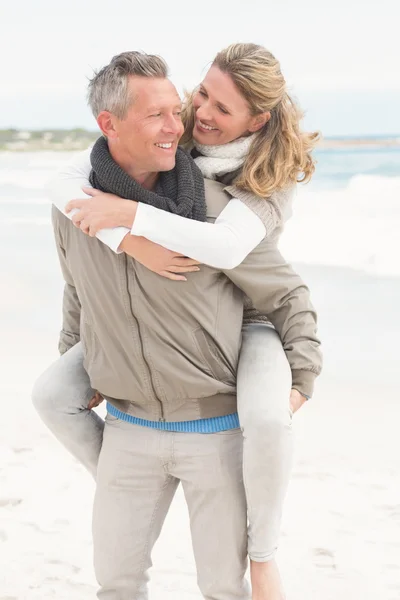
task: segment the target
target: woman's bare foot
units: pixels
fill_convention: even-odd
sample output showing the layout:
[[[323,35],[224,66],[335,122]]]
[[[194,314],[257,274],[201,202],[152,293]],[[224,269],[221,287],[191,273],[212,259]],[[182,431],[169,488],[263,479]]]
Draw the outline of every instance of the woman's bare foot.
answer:
[[[283,588],[282,582],[276,561],[273,559],[267,562],[260,562],[250,561],[250,567],[252,590],[252,600],[285,600],[286,598]]]

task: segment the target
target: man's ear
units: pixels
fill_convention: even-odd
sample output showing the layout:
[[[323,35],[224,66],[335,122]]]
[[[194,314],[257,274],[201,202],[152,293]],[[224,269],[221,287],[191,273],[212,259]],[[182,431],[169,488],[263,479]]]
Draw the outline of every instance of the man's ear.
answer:
[[[100,129],[104,135],[108,138],[113,138],[117,137],[117,134],[115,126],[115,116],[108,111],[102,111],[97,118],[97,122]]]
[[[271,113],[269,111],[260,114],[254,117],[252,123],[249,128],[249,132],[254,133],[258,131],[269,121],[271,117]]]

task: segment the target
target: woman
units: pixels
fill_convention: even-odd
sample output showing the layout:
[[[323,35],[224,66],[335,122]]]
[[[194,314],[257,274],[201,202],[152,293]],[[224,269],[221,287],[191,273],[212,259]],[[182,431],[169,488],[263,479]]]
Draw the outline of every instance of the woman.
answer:
[[[85,232],[98,237],[116,251],[124,251],[153,271],[171,279],[185,279],[183,273],[198,270],[200,262],[219,268],[232,268],[241,263],[266,235],[276,241],[289,214],[293,189],[297,181],[309,181],[314,170],[314,163],[310,153],[318,136],[301,132],[299,126],[301,114],[288,95],[278,61],[264,48],[251,44],[235,44],[218,54],[202,84],[188,99],[182,115],[185,127],[182,143],[192,149],[192,155],[206,178],[222,181],[233,198],[213,224],[189,220],[142,203],[137,203],[85,188],[92,200],[71,201],[66,210],[74,212],[72,221]],[[254,599],[280,600],[284,597],[274,557],[276,551],[283,502],[286,492],[292,459],[291,416],[311,394],[313,378],[320,372],[320,364],[311,364],[302,372],[291,372],[278,335],[260,316],[251,315],[243,330],[243,340],[237,376],[238,411],[244,437],[244,474],[249,516],[249,551]],[[40,379],[34,390],[34,402],[42,417],[59,439],[94,473],[101,442],[102,423],[98,416],[87,408],[90,399],[89,408],[101,400],[91,389],[82,365],[78,348],[74,347]],[[61,209],[71,197],[69,190],[73,189],[76,197],[82,184],[87,186],[91,167],[89,153],[85,152],[53,184],[53,200]],[[68,418],[79,442],[74,446],[67,422]],[[74,188],[60,186],[67,180],[73,180]],[[80,415],[81,436],[77,435],[76,422]]]

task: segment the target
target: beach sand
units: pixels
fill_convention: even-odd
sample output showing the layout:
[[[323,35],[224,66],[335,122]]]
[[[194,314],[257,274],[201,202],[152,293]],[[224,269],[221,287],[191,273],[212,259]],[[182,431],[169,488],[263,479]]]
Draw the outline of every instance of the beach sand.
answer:
[[[400,278],[376,278],[350,269],[296,265],[313,291],[313,300],[320,314],[320,334],[324,341],[325,367],[314,397],[294,418],[296,441],[296,461],[285,509],[282,536],[278,557],[289,600],[398,600],[400,596],[400,455],[397,431],[400,414],[398,385],[400,324],[397,313],[400,302]],[[35,378],[57,355],[57,333],[60,323],[61,281],[48,227],[41,230],[47,240],[40,252],[17,250],[8,259],[5,242],[2,246],[2,263],[10,267],[5,275],[0,301],[1,337],[0,341],[2,414],[0,422],[0,600],[79,600],[95,598],[96,584],[92,568],[91,513],[94,485],[89,475],[57,442],[40,422],[31,405],[30,392]],[[197,588],[186,505],[179,489],[154,552],[154,566],[151,572],[150,597],[154,600],[178,600],[202,598]],[[20,235],[29,238],[29,230],[21,228]]]

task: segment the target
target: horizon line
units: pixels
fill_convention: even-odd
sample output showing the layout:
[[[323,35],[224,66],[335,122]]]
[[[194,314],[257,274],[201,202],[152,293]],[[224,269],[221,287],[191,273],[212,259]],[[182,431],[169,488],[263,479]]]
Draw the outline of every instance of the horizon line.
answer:
[[[54,131],[61,132],[71,132],[77,130],[91,134],[101,133],[99,130],[89,129],[83,126],[67,127],[69,128],[59,127],[44,127],[36,128],[18,127],[10,125],[12,126],[0,127],[0,132],[8,131],[25,132],[50,132]],[[321,131],[323,139],[335,140],[350,139],[393,139],[400,138],[400,132],[396,133],[368,134],[353,134],[349,133],[343,134],[334,134],[324,135]]]

